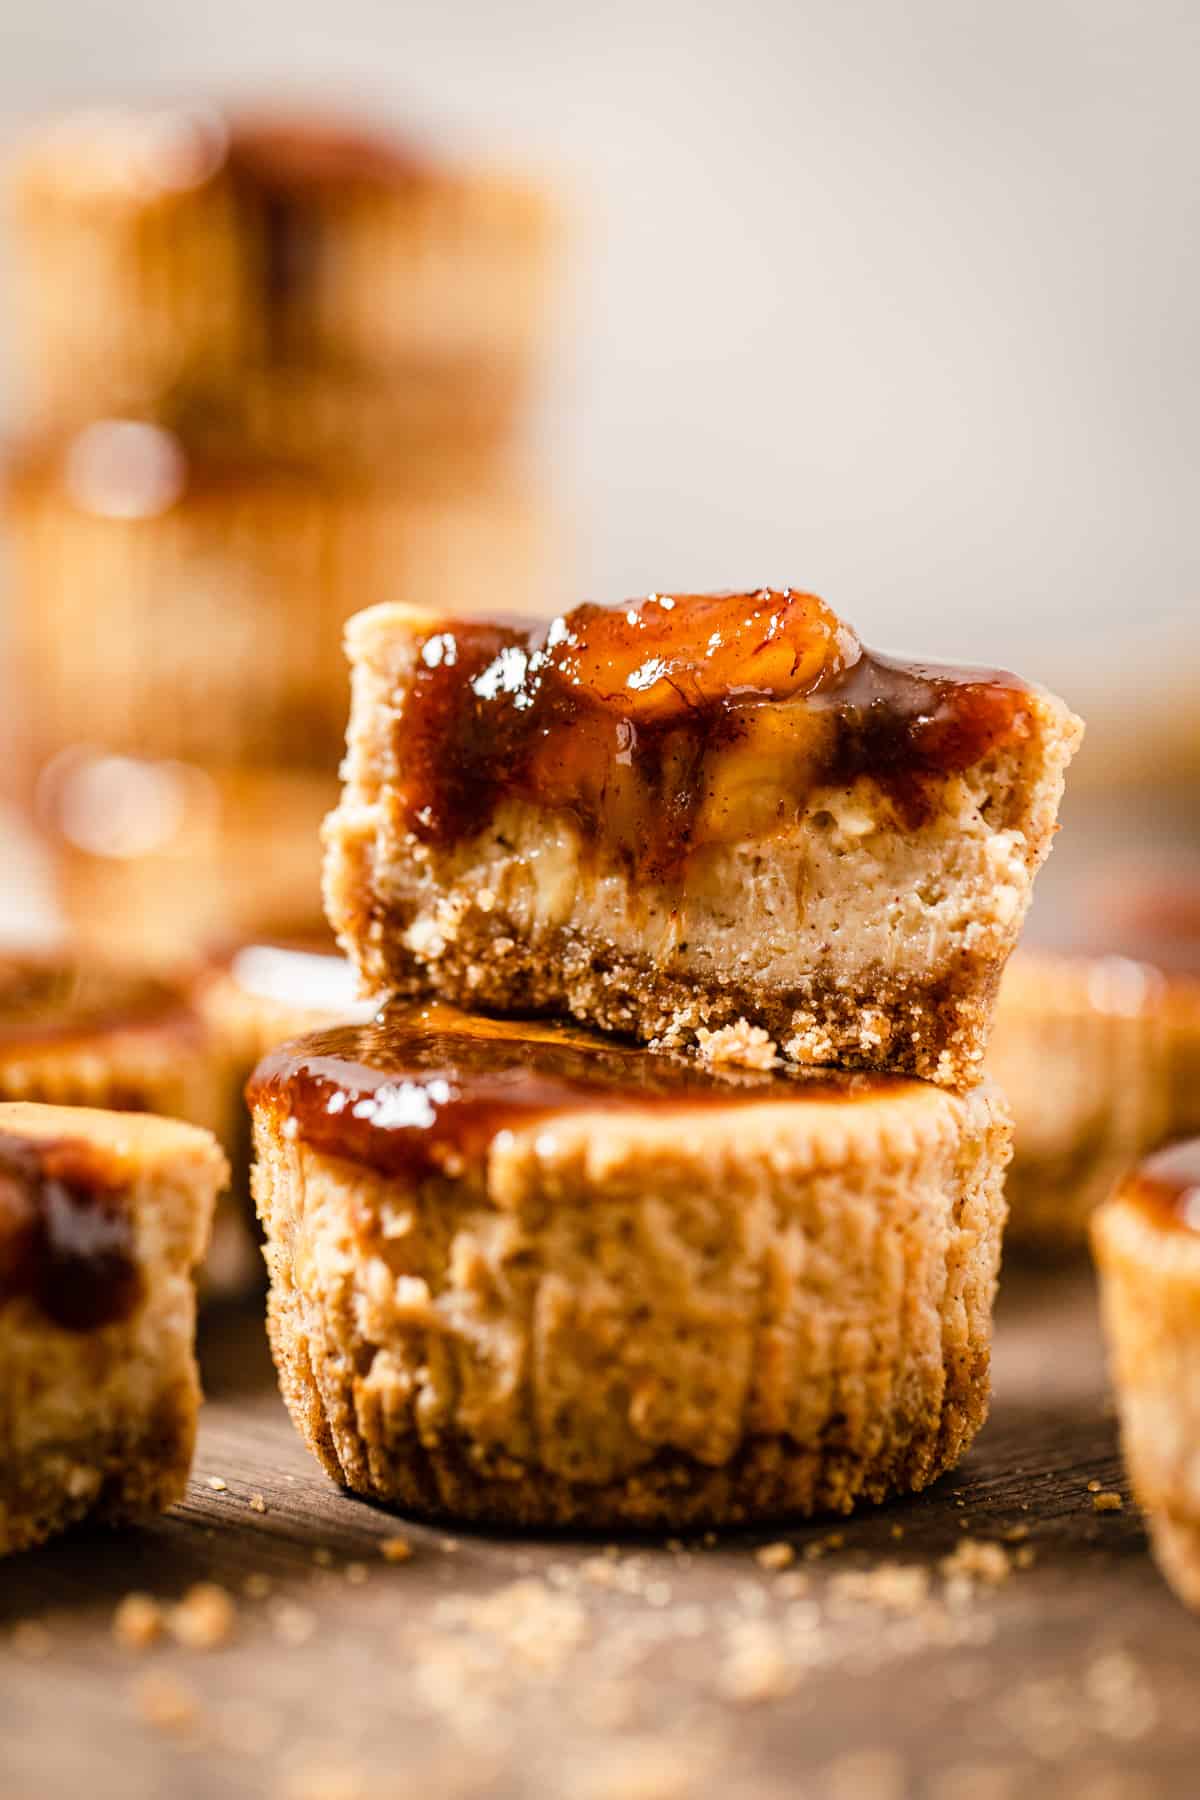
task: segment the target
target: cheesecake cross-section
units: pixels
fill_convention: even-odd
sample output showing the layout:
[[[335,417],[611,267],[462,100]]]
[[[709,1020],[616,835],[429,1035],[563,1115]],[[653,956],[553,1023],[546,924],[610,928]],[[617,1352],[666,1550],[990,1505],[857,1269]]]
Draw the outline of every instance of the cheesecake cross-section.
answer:
[[[224,1157],[208,1131],[148,1115],[22,1103],[0,1103],[0,1555],[32,1546],[89,1515],[110,1522],[141,1520],[181,1498],[191,1462],[200,1392],[194,1356],[196,1270],[207,1244],[216,1193],[228,1176]]]
[[[332,1478],[357,1492],[420,1514],[522,1524],[690,1526],[836,1510],[923,1488],[964,1453],[987,1413],[992,1303],[1004,1210],[1007,1113],[987,1086],[962,1095],[886,1073],[720,1070],[555,1024],[516,1023],[463,1014],[443,1004],[388,1009],[376,1022],[300,1037],[264,1058],[248,1087],[256,1140],[255,1193],[267,1240],[270,1332],[284,1396],[300,1432]]]
[[[796,591],[656,596],[618,608],[585,606],[545,624],[466,621],[392,604],[362,613],[348,628],[354,692],[342,802],[327,824],[325,885],[328,916],[372,991],[425,992],[502,1011],[560,1012],[667,1047],[693,1043],[718,1056],[765,1043],[794,1062],[888,1067],[963,1088],[979,1077],[997,983],[1023,922],[1035,873],[1050,846],[1065,772],[1082,728],[1060,701],[1006,673],[904,663],[870,653],[821,601]]]

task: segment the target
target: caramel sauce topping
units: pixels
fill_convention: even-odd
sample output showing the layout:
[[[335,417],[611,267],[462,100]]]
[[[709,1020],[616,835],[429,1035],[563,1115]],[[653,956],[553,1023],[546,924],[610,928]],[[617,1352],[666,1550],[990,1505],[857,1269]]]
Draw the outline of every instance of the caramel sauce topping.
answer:
[[[449,620],[431,627],[418,649],[415,675],[396,721],[394,747],[402,824],[423,842],[444,847],[478,834],[504,799],[512,796],[570,814],[587,836],[603,836],[649,876],[669,876],[699,847],[791,825],[815,785],[847,786],[867,774],[889,795],[903,824],[915,828],[935,810],[938,782],[971,767],[1002,742],[1029,731],[1029,688],[1008,673],[899,662],[868,652],[820,599],[791,589],[741,594],[657,595],[614,609],[586,604],[550,623]],[[725,752],[738,751],[736,788],[724,779]]]
[[[167,1026],[198,1031],[199,1024],[180,989],[151,976],[47,957],[17,957],[0,953],[0,1055],[34,1043],[75,1039],[127,1028]]]
[[[142,1276],[136,1260],[126,1181],[99,1152],[85,1142],[36,1140],[8,1133],[0,1136],[0,1304],[28,1297],[52,1323],[68,1331],[85,1332],[123,1321],[135,1310],[142,1297]]]
[[[1152,1155],[1139,1166],[1126,1191],[1160,1223],[1175,1228],[1200,1232],[1200,1138],[1193,1138],[1168,1147]]]
[[[498,1134],[565,1113],[669,1108],[673,1111],[805,1099],[844,1103],[912,1086],[901,1077],[844,1072],[811,1074],[792,1068],[776,1073],[709,1067],[693,1059],[648,1050],[562,1024],[491,1019],[435,1004],[386,1008],[374,1021],[310,1034],[276,1048],[259,1064],[246,1089],[251,1110],[273,1116],[288,1132],[317,1150],[412,1179],[442,1172],[457,1175],[468,1162],[481,1160]]]

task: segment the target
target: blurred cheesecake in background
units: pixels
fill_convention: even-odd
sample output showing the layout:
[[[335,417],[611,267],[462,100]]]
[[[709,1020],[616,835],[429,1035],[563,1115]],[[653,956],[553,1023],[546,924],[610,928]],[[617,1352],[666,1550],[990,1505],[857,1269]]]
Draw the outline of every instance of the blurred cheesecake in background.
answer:
[[[393,593],[452,596],[513,609],[540,586],[541,529],[533,506],[511,481],[487,479],[461,486],[424,471],[401,483],[281,461],[201,455],[174,434],[143,422],[105,419],[58,444],[36,440],[10,449],[5,481],[12,570],[11,647],[25,716],[24,743],[35,769],[85,735],[111,753],[195,759],[208,765],[335,769],[343,746],[349,702],[341,635],[365,596]]]
[[[1154,1555],[1165,1577],[1184,1603],[1200,1611],[1200,1384],[1200,1138],[1175,1143],[1141,1163],[1096,1213],[1091,1230],[1126,1465],[1138,1503],[1143,1509]]]
[[[522,179],[430,155],[389,132],[319,114],[237,115],[196,107],[86,110],[37,130],[12,163],[17,365],[26,379],[13,440],[3,460],[9,704],[0,709],[7,793],[48,844],[65,914],[88,947],[170,961],[272,926],[303,934],[320,926],[317,837],[343,749],[349,694],[341,641],[346,618],[371,601],[409,596],[455,611],[537,609],[551,592],[555,540],[522,466],[522,442],[545,334],[557,226],[546,194]]]
[[[1054,947],[1024,946],[1013,956],[1002,987],[987,1066],[1008,1095],[1015,1121],[1015,1154],[1008,1181],[1010,1243],[1045,1249],[1076,1250],[1086,1242],[1089,1218],[1137,1158],[1169,1137],[1200,1131],[1200,871],[1122,873],[1112,871],[1080,887],[1071,904],[1058,907]]]
[[[239,437],[271,453],[312,447],[361,455],[363,411],[375,450],[420,451],[438,443],[505,446],[518,419],[542,335],[554,236],[552,209],[540,188],[500,171],[445,161],[390,132],[320,114],[227,114],[214,107],[93,109],[55,121],[30,138],[14,168],[18,322],[30,366],[29,412],[44,426],[69,429],[102,412],[138,414],[204,439]]]
[[[278,929],[300,936],[325,930],[320,900],[320,827],[338,794],[334,775],[274,768],[209,769],[186,761],[121,755],[79,744],[49,760],[37,782],[34,806],[37,828],[49,860],[61,910],[77,943],[93,954],[124,956],[170,968],[199,956],[207,945],[253,933],[270,919]]]

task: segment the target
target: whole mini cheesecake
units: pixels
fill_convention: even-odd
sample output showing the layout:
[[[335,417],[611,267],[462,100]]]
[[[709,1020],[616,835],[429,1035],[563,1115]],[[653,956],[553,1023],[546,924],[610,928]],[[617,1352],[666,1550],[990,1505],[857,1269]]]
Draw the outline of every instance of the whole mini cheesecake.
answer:
[[[694,1044],[722,1057],[750,1030],[798,1063],[889,1067],[962,1088],[980,1075],[997,987],[1052,837],[1065,773],[1082,728],[1060,701],[1006,673],[900,662],[874,654],[816,597],[791,590],[715,595],[657,595],[616,608],[585,605],[548,623],[466,619],[395,603],[360,614],[348,628],[353,694],[342,803],[326,826],[326,912],[369,987],[516,1012],[559,1012],[666,1047]]]
[[[2,474],[12,558],[14,688],[27,762],[36,774],[54,757],[83,743],[109,755],[186,761],[214,771],[267,769],[331,776],[342,754],[347,687],[340,649],[346,621],[368,593],[420,591],[516,598],[541,588],[544,539],[536,508],[513,480],[492,477],[464,483],[423,465],[402,482],[282,457],[213,453],[200,441],[136,419],[109,416],[65,437],[28,438],[9,446]]]
[[[30,379],[29,410],[48,430],[69,430],[105,412],[148,418],[208,443],[369,465],[504,447],[529,395],[531,364],[542,330],[553,228],[546,199],[536,187],[499,171],[447,162],[382,128],[316,113],[230,113],[214,107],[109,108],[59,118],[33,133],[14,164],[17,320]]]
[[[322,930],[319,839],[322,820],[338,795],[333,772],[260,766],[212,767],[171,757],[121,753],[76,741],[43,764],[34,784],[33,818],[74,943],[91,956],[150,964],[170,972],[203,958],[214,941],[237,940],[270,927],[296,937]]]
[[[195,1270],[205,1252],[216,1193],[227,1178],[225,1159],[209,1133],[172,1120],[92,1109],[0,1103],[0,1555],[30,1547],[88,1516],[114,1523],[145,1519],[182,1498],[193,1451],[200,1391],[194,1356]]]
[[[244,1101],[245,1084],[262,1057],[283,1040],[324,1026],[371,1019],[380,1001],[359,997],[355,972],[326,930],[302,934],[285,931],[262,931],[212,950],[197,973],[192,991],[195,1004],[208,1026],[212,1046],[228,1086],[228,1107],[236,1126],[229,1147],[235,1191],[248,1197],[251,1156],[249,1120]]]
[[[921,1488],[957,1461],[984,1420],[1009,1131],[1003,1105],[987,1086],[960,1095],[893,1075],[714,1068],[570,1027],[469,1016],[442,1004],[387,1009],[375,1022],[303,1036],[269,1053],[248,1084],[257,1158],[254,1181],[271,1279],[269,1326],[283,1393],[298,1428],[333,1479],[362,1494],[426,1515],[526,1524],[686,1526],[835,1511]]]
[[[1007,1241],[1039,1251],[1067,1251],[1083,1247],[1091,1215],[1133,1163],[1156,1145],[1200,1130],[1200,882],[1185,875],[1134,878],[1114,869],[1057,915],[1059,946],[1022,945],[1009,966],[1001,989],[988,1065],[1013,1107],[1016,1146],[1008,1186],[1011,1215]]]
[[[75,1109],[89,1108],[181,1119],[213,1133],[228,1147],[243,1137],[237,1093],[231,1088],[219,1043],[193,999],[188,978],[171,979],[76,953],[26,955],[0,952],[0,1102],[28,1101]],[[259,1271],[242,1204],[222,1194],[203,1272],[204,1293],[210,1297],[242,1290]]]
[[[1098,1268],[1126,1461],[1137,1498],[1144,1508],[1156,1559],[1182,1600],[1200,1610],[1200,1140],[1190,1138],[1148,1157],[1095,1214],[1090,1235]]]

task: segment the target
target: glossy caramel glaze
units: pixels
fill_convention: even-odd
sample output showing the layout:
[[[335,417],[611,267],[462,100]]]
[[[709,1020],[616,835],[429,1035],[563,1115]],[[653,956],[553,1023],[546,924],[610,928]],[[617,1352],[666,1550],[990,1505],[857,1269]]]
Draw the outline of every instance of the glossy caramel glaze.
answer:
[[[301,193],[366,185],[402,187],[437,176],[436,165],[414,144],[393,132],[318,113],[261,112],[236,114],[229,123],[227,161],[239,179],[261,191]]]
[[[194,1034],[201,1028],[181,989],[149,975],[116,970],[95,963],[45,957],[19,957],[0,953],[0,1058],[24,1053],[31,1046],[58,1040],[73,1041],[109,1034],[118,1030],[163,1027]]]
[[[697,1061],[594,1036],[564,1024],[494,1020],[435,1003],[424,1007],[391,1007],[372,1022],[313,1033],[276,1048],[260,1064],[247,1087],[247,1104],[318,1150],[414,1180],[441,1171],[453,1174],[482,1157],[499,1132],[520,1129],[547,1117],[577,1111],[711,1108],[749,1103],[783,1103],[806,1099],[848,1104],[884,1092],[898,1093],[914,1085],[896,1076],[849,1073],[807,1074],[793,1068],[780,1073],[711,1068]]]
[[[49,1321],[67,1331],[87,1332],[125,1320],[141,1302],[143,1282],[136,1258],[126,1181],[101,1154],[85,1142],[35,1140],[4,1132],[0,1137],[0,1306],[17,1298],[29,1298]]]
[[[1200,1138],[1193,1138],[1170,1146],[1147,1158],[1137,1169],[1124,1191],[1151,1214],[1158,1223],[1179,1229],[1200,1232]]]
[[[747,594],[653,596],[618,609],[583,606],[549,624],[453,620],[432,624],[418,647],[415,673],[396,722],[394,749],[402,820],[419,840],[444,847],[477,834],[507,796],[571,813],[586,835],[603,835],[650,875],[669,875],[695,847],[745,835],[739,809],[721,802],[718,767],[722,752],[735,747],[758,758],[779,793],[778,824],[788,826],[814,786],[845,786],[867,774],[890,796],[904,825],[916,828],[936,807],[937,785],[1030,729],[1029,688],[1008,673],[899,662],[869,653],[820,600],[791,589]]]

